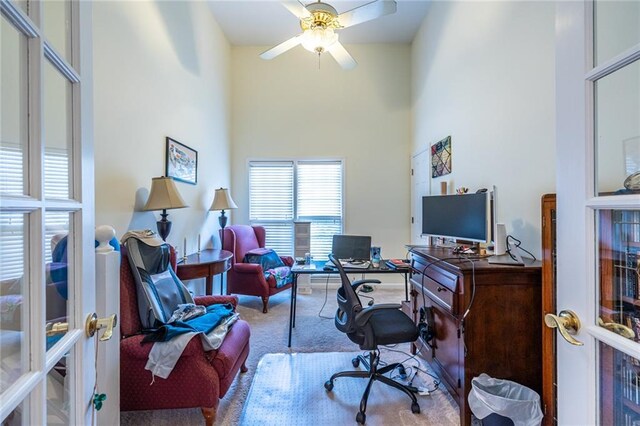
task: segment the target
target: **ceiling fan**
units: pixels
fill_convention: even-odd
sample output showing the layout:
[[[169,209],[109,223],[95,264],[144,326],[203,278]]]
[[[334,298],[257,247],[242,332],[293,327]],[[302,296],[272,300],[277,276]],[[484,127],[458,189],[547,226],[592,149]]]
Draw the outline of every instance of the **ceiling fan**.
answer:
[[[396,13],[397,7],[396,0],[376,0],[346,12],[339,14],[330,4],[319,1],[306,5],[299,1],[291,0],[281,2],[290,12],[300,19],[300,25],[303,32],[262,53],[260,57],[267,60],[272,59],[300,44],[306,49],[319,55],[328,51],[343,69],[352,69],[358,64],[338,40],[339,37],[337,31],[390,14]]]

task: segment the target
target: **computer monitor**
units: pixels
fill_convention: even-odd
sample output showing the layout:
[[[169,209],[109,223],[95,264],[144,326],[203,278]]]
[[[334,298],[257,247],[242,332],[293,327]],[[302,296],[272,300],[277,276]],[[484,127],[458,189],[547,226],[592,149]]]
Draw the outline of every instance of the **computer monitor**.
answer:
[[[490,242],[492,238],[493,219],[491,213],[490,194],[486,192],[472,194],[425,196],[422,200],[422,235],[441,237],[476,242]]]
[[[361,260],[370,260],[371,246],[371,236],[334,235],[332,243],[332,252],[334,257],[340,260],[344,259]]]

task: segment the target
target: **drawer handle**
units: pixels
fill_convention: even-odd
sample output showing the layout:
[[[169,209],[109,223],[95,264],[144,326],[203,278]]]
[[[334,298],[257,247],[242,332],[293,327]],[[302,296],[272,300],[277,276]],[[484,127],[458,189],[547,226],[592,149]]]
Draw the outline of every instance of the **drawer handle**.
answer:
[[[438,293],[439,292],[441,292],[446,290],[446,288],[439,286],[437,288]]]

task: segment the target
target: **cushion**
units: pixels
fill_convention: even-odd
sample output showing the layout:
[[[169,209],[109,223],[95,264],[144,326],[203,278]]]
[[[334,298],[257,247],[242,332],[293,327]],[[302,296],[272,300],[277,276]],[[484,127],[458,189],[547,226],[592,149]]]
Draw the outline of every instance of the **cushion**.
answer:
[[[262,249],[254,249],[246,253],[244,260],[244,263],[260,264],[264,271],[280,267],[285,266],[283,262],[274,250],[261,248]]]

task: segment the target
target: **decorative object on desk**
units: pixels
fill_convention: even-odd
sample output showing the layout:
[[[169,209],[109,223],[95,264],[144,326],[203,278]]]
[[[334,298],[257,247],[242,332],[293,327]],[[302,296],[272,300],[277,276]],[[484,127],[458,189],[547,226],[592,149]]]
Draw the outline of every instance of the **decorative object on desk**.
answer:
[[[172,177],[158,177],[152,178],[152,184],[150,193],[147,202],[143,208],[144,211],[162,210],[161,217],[163,218],[157,222],[157,226],[158,232],[163,241],[165,241],[170,232],[172,223],[167,218],[166,210],[188,207],[178,192]]]
[[[468,190],[470,190],[466,187],[460,187],[456,189],[456,194],[460,195],[468,193]]]
[[[381,259],[382,259],[381,254],[381,247],[377,246],[372,246],[371,249],[371,260],[374,267],[379,267]]]
[[[167,136],[166,141],[166,175],[179,181],[195,185],[197,182],[197,151]]]
[[[238,208],[237,206],[231,197],[229,193],[227,188],[220,188],[215,190],[214,199],[211,206],[209,210],[212,211],[221,211],[219,218],[219,223],[221,230],[221,248],[224,248],[224,229],[227,224],[227,216],[225,216],[225,210]]]
[[[452,154],[451,149],[451,136],[447,136],[447,137],[436,143],[431,146],[431,153],[432,175],[433,178],[439,177],[451,173],[452,169],[451,158]]]

